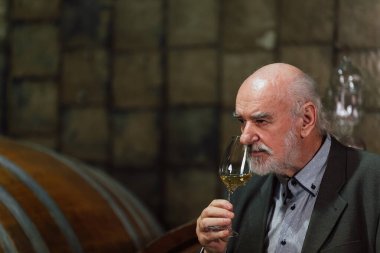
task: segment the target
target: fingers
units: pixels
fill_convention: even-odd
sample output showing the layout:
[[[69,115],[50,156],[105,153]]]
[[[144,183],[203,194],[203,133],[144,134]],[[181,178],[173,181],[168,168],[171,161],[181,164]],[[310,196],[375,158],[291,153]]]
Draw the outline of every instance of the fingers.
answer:
[[[233,210],[233,208],[232,204],[228,201],[224,199],[216,199],[212,201],[209,205],[211,208],[211,206],[213,207],[217,207],[225,209],[231,211]]]
[[[213,200],[208,207],[203,210],[198,220],[198,225],[200,232],[210,232],[210,230],[215,231],[219,229],[210,229],[210,227],[227,227],[231,225],[231,220],[234,216],[234,213],[230,210],[232,210],[232,205],[228,201],[220,200]],[[223,230],[222,228],[218,230]]]
[[[202,218],[226,218],[231,219],[234,217],[234,213],[233,212],[226,209],[221,208],[217,207],[209,206],[203,210],[200,216]]]
[[[198,225],[200,232],[211,232],[211,231],[215,232],[223,230],[231,226],[231,219],[225,218],[207,218],[203,219],[200,219],[198,223]]]
[[[219,244],[223,244],[227,242],[229,237],[230,237],[231,231],[227,229],[219,231],[215,232],[212,232],[214,231],[208,232],[198,233],[198,239],[200,243],[203,247],[215,247],[217,243]]]
[[[230,235],[231,231],[229,228],[231,227],[231,220],[234,216],[232,204],[226,200],[221,199],[217,199],[212,201],[209,206],[204,209],[199,217],[198,216],[196,231],[200,244],[206,248],[217,252],[221,249],[221,253],[225,249],[227,240]]]
[[[225,252],[225,251],[227,244],[228,239],[230,235],[230,231],[226,226],[224,230],[216,231],[202,231],[202,230],[198,224],[196,230],[196,231],[198,238],[199,243],[208,251],[206,252]],[[198,223],[199,225],[200,218],[198,219]]]
[[[225,218],[230,220],[234,217],[233,208],[232,204],[229,202],[225,200],[213,200],[208,207],[205,208],[202,212],[200,216],[201,219],[205,219],[216,218]],[[219,221],[215,219],[214,223]],[[218,220],[222,222],[224,220]],[[213,224],[208,224],[211,225],[215,225]]]

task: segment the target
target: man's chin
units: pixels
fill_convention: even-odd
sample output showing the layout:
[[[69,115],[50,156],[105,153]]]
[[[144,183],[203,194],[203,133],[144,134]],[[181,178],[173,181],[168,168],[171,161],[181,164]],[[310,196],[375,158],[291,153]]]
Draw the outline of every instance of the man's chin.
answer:
[[[260,166],[256,166],[253,168],[251,168],[251,171],[255,174],[260,176],[264,176],[267,175],[271,173],[273,173],[270,169],[266,168],[261,168]]]
[[[282,172],[279,165],[277,163],[273,163],[273,162],[268,164],[268,162],[256,161],[252,163],[251,162],[251,166],[254,166],[250,168],[253,173],[257,175],[264,176],[270,174],[278,174],[282,173]]]

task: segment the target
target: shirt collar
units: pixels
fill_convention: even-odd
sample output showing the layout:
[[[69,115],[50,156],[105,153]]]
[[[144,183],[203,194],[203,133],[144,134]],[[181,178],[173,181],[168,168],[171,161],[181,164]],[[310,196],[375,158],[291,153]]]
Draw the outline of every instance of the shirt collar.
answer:
[[[292,183],[294,179],[307,191],[315,197],[318,194],[321,181],[326,168],[328,155],[330,150],[331,143],[331,139],[330,135],[327,135],[324,142],[321,147],[315,155],[304,168],[297,173],[291,180],[289,180],[288,186],[291,191],[292,189]]]

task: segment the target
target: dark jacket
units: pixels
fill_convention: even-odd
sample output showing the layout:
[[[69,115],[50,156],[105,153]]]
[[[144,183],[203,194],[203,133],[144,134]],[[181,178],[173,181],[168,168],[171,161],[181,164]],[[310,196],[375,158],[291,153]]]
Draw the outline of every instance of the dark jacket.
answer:
[[[359,253],[380,252],[380,229],[379,225],[380,205],[380,156],[357,150],[344,146],[333,138],[325,173],[322,180],[319,193],[312,213],[308,229],[303,246],[302,253],[325,252]],[[247,185],[237,190],[233,196],[235,215],[233,223],[234,230],[239,231],[240,236],[229,240],[228,252],[265,252],[265,241],[267,222],[267,218],[270,208],[274,186],[277,180],[274,175],[267,176],[254,176]]]

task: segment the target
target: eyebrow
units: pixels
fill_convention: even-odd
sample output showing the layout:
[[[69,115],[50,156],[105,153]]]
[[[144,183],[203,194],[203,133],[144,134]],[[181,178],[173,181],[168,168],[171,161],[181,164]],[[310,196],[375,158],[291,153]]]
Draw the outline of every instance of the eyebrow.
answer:
[[[261,112],[254,114],[250,117],[255,120],[262,119],[271,119],[273,118],[272,114],[271,114],[267,112]]]
[[[272,119],[273,117],[270,113],[266,112],[260,112],[256,113],[250,116],[250,118],[254,120],[265,119]],[[242,117],[241,115],[236,112],[233,112],[232,116],[235,118],[239,118],[238,119]]]

